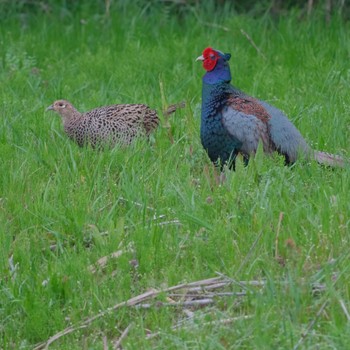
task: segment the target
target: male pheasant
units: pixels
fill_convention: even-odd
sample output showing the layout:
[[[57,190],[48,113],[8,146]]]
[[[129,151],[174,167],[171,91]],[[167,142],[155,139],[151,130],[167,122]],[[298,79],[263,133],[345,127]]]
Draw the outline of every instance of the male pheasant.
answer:
[[[226,163],[234,169],[236,154],[241,154],[247,164],[250,156],[254,155],[260,141],[265,153],[269,154],[276,151],[284,156],[287,164],[294,163],[300,155],[306,159],[314,158],[319,163],[331,166],[344,166],[344,159],[339,156],[312,150],[295,126],[279,109],[265,102],[247,95],[230,84],[231,76],[229,64],[230,54],[213,49],[209,47],[204,50],[202,55],[196,59],[202,61],[206,73],[203,77],[202,96],[201,125],[200,133],[202,145],[207,152],[210,159],[215,163],[219,162],[221,166]]]
[[[159,125],[159,120],[156,111],[143,104],[120,104],[101,107],[92,110],[82,114],[69,102],[65,100],[57,100],[45,110],[54,110],[61,116],[66,134],[81,147],[87,144],[91,145],[93,148],[103,146],[113,146],[117,143],[122,145],[126,145],[131,143],[133,139],[140,135],[148,135]]]

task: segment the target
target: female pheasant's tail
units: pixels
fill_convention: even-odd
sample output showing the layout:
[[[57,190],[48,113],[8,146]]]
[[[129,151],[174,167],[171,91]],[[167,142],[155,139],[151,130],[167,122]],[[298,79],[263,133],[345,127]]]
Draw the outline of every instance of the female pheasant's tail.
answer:
[[[320,164],[333,167],[344,167],[346,163],[347,164],[350,164],[348,160],[347,162],[343,157],[325,152],[318,151],[314,151],[314,159]]]

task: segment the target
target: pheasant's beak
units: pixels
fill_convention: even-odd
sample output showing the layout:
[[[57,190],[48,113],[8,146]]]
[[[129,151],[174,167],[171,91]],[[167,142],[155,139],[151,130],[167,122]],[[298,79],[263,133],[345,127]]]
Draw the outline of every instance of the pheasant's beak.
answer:
[[[49,105],[51,106],[47,107],[45,111],[47,111],[54,110],[54,109],[53,105]]]
[[[200,61],[198,60],[203,61],[204,61],[204,59],[203,55],[202,55],[198,57],[197,56],[196,61]]]

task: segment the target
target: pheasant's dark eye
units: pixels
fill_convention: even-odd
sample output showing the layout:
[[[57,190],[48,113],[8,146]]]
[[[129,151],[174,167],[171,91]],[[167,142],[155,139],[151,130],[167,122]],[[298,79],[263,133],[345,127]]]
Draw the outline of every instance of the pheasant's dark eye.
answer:
[[[63,103],[59,103],[59,106],[62,107],[65,105]]]
[[[214,60],[216,57],[215,55],[211,54],[210,57],[210,59]]]

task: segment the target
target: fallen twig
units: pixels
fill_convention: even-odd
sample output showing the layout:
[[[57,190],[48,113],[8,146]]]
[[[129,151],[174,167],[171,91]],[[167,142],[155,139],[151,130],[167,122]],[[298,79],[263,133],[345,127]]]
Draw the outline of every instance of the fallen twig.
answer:
[[[307,7],[307,15],[309,18],[312,12],[313,6],[313,0],[308,0]]]
[[[132,298],[124,302],[119,303],[110,308],[104,310],[92,317],[80,322],[80,325],[74,326],[70,326],[51,337],[45,342],[38,344],[33,350],[47,349],[49,345],[63,336],[73,332],[79,329],[86,327],[94,321],[106,315],[112,311],[114,311],[124,306],[132,306],[143,301],[148,299],[153,298],[158,295],[162,291],[155,290],[151,290]]]
[[[279,237],[281,225],[283,219],[284,213],[282,212],[281,211],[279,215],[279,219],[278,221],[276,234],[275,241],[275,259],[278,259],[279,255],[278,254],[278,249]]]
[[[202,286],[204,285],[199,286],[195,286],[195,287],[188,288],[188,292],[194,292],[205,291],[209,290],[218,289],[228,285],[231,284],[231,281],[227,280],[227,281],[216,283],[208,285]]]
[[[266,56],[263,53],[255,43],[251,37],[242,29],[240,29],[241,32],[247,39],[256,50],[258,53],[259,54],[263,57],[263,59],[267,60]]]
[[[120,349],[121,347],[120,348],[121,343],[123,340],[127,335],[132,326],[132,324],[129,324],[122,333],[120,337],[118,339],[113,342],[113,349],[116,350]]]
[[[350,315],[346,307],[344,300],[340,299],[339,302],[342,309],[346,317],[348,322],[350,321]]]
[[[34,350],[40,349],[44,349],[44,350],[48,349],[49,345],[53,343],[55,341],[63,336],[71,333],[79,329],[82,329],[87,327],[87,325],[82,325],[74,327],[72,326],[68,327],[62,331],[56,334],[50,338],[45,342],[41,343],[34,347]]]
[[[328,300],[326,300],[322,305],[316,314],[314,319],[311,320],[308,325],[305,331],[305,332],[302,333],[300,338],[296,344],[293,349],[294,350],[298,349],[301,344],[302,344],[304,340],[308,335],[313,328],[317,321],[320,316],[326,307],[328,303]]]
[[[214,302],[213,298],[220,296],[244,296],[249,286],[263,287],[268,283],[264,280],[240,281],[235,280],[217,272],[220,277],[215,277],[188,283],[184,283],[158,290],[153,289],[117,304],[91,317],[81,321],[75,326],[70,326],[52,336],[46,341],[36,345],[33,350],[48,349],[48,346],[60,338],[77,330],[85,328],[94,321],[103,317],[123,307],[129,307],[139,305],[144,308],[150,308],[151,304],[147,305],[146,301],[153,299],[166,292],[168,303],[160,303],[161,306],[189,307],[210,305]],[[308,335],[314,326],[327,305],[328,301],[325,301],[322,305],[312,321],[308,325],[305,331],[301,336],[294,348],[296,350]],[[211,292],[220,288],[232,286],[233,285],[239,286],[244,290],[237,293],[224,291],[216,292]],[[255,247],[262,234],[263,230],[256,239],[241,266],[242,267]],[[228,319],[220,322],[231,322],[241,319],[246,319],[253,316],[247,315]],[[343,301],[339,301],[348,320],[350,316]],[[194,313],[186,313],[188,322],[194,317]],[[348,258],[349,254],[345,254],[338,262]],[[179,297],[181,301],[176,301],[170,298]],[[333,281],[333,286],[337,283],[338,277]],[[158,335],[156,334],[150,334],[148,338]],[[284,280],[278,283],[286,283]],[[129,329],[123,332],[128,333]]]
[[[188,293],[185,294],[181,293],[175,293],[167,295],[170,297],[184,297],[189,298],[208,297],[212,297],[219,296],[217,297],[226,296],[246,296],[247,293],[244,291],[242,292],[206,292],[198,294],[194,294]]]
[[[206,298],[202,299],[198,299],[190,301],[178,302],[171,303],[157,302],[154,304],[147,303],[143,304],[139,304],[135,306],[137,308],[148,309],[156,307],[169,307],[167,306],[176,307],[180,307],[184,308],[189,307],[198,307],[203,306],[210,305],[214,303],[214,300],[210,298]]]
[[[104,350],[108,350],[108,341],[106,335],[103,335],[102,340],[103,344],[103,348]]]
[[[223,280],[221,277],[215,277],[213,278],[207,279],[189,283],[185,283],[170,287],[163,290],[157,290],[153,289],[123,302],[117,304],[112,307],[102,311],[94,316],[82,321],[76,326],[70,326],[54,335],[45,342],[39,344],[34,348],[35,350],[46,349],[49,345],[63,336],[73,332],[76,330],[86,327],[94,321],[103,317],[111,312],[115,311],[122,307],[129,306],[133,306],[141,303],[147,300],[152,299],[159,295],[160,293],[164,293],[182,289],[186,289],[192,287],[209,286]]]
[[[186,297],[186,293],[202,292],[207,290],[211,290],[229,286],[233,283],[233,280],[223,276],[221,277],[216,277],[197,281],[189,283],[184,283],[160,290],[153,289],[141,294],[126,301],[121,302],[108,309],[104,310],[93,316],[82,321],[75,326],[70,326],[54,335],[46,341],[35,346],[35,350],[45,349],[56,340],[79,329],[84,328],[91,324],[94,321],[103,317],[112,312],[124,307],[129,307],[139,305],[144,305],[138,307],[149,308],[148,304],[141,304],[148,300],[153,299],[162,293],[168,293],[181,290],[184,290],[183,297]],[[182,302],[166,303],[158,304],[162,306],[172,306],[185,307],[204,306],[213,304],[214,302],[212,298],[204,298],[196,300],[191,300]],[[259,286],[263,285],[262,282],[256,281],[244,281],[235,283],[239,285],[254,285]]]
[[[110,6],[111,0],[105,0],[105,15],[108,19],[110,16]]]
[[[228,32],[231,30],[227,27],[223,26],[216,23],[210,23],[202,22],[202,24],[207,26],[210,27],[221,29],[224,31]]]
[[[194,9],[192,9],[195,16],[198,22],[202,25],[207,26],[224,30],[225,32],[229,32],[230,30],[229,28],[215,23],[209,23],[201,20],[200,18]]]

